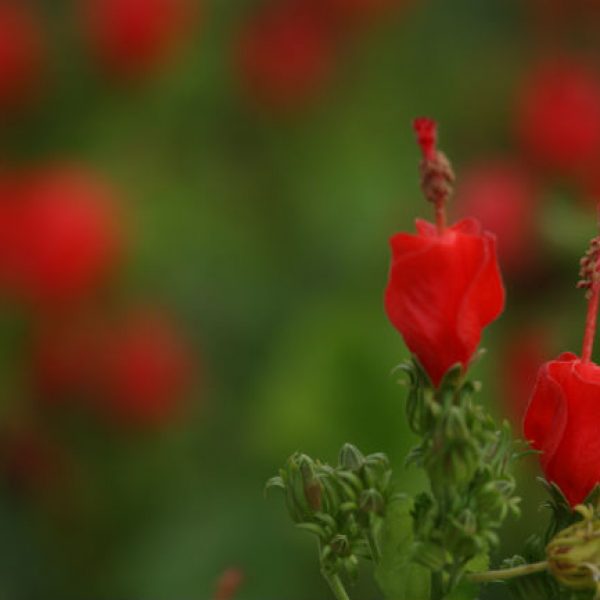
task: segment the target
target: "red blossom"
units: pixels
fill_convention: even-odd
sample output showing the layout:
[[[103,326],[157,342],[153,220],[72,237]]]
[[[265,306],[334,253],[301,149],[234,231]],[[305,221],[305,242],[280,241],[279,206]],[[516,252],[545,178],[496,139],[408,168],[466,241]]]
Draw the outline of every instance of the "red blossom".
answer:
[[[40,82],[45,61],[44,38],[40,21],[31,4],[25,0],[0,0],[0,108],[14,108],[33,98],[36,89]]]
[[[269,1],[245,23],[239,36],[237,48],[237,66],[243,87],[252,99],[271,109],[288,110],[302,106],[316,97],[330,78],[334,61],[334,42],[330,29],[325,23],[319,10],[315,10],[309,3],[296,0]]]
[[[436,386],[450,367],[459,362],[466,369],[479,343],[482,329],[500,314],[504,305],[504,290],[497,262],[495,237],[484,231],[475,219],[465,219],[446,229],[440,234],[433,224],[420,220],[416,222],[417,234],[399,233],[391,238],[392,260],[388,284],[385,295],[385,306],[389,319],[402,335],[407,346],[417,357]]]
[[[121,246],[121,236],[118,215],[111,192],[96,177],[82,169],[71,167],[50,167],[18,175],[0,189],[0,230],[4,235],[0,247],[0,258],[3,283],[15,295],[40,307],[73,302],[95,291],[119,258]]]
[[[540,459],[543,470],[548,480],[557,484],[573,507],[582,502],[600,480],[600,440],[598,433],[600,426],[600,367],[591,362],[584,362],[573,353],[564,353],[555,359],[544,364],[540,369],[524,421],[524,433],[534,448],[541,451]]]
[[[32,378],[39,400],[48,406],[75,405],[88,410],[117,425],[151,427],[166,424],[179,414],[184,394],[188,391],[191,378],[192,362],[191,351],[184,338],[167,315],[159,311],[139,310],[122,315],[93,315],[55,320],[41,325],[34,336],[32,358]]]
[[[100,401],[107,416],[115,422],[127,426],[152,426],[165,424],[178,414],[182,406],[181,401],[190,385],[192,361],[189,347],[172,322],[163,314],[143,311],[132,315],[115,325],[108,337],[101,360],[102,376]]]
[[[191,21],[195,16],[192,2],[188,0],[86,0],[83,6],[85,31],[94,52],[98,58],[110,72],[127,77],[142,75],[159,67],[168,60],[185,37]]]
[[[596,72],[582,63],[568,58],[554,58],[537,64],[526,75],[517,99],[516,129],[521,145],[534,163],[547,170],[570,174],[595,159],[600,151],[600,81]]]

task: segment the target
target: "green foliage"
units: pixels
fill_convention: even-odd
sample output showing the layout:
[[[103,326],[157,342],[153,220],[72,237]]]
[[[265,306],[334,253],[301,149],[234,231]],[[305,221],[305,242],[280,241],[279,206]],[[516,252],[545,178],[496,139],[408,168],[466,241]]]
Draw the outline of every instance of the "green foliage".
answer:
[[[465,572],[476,569],[486,563],[489,550],[498,544],[497,530],[509,514],[518,515],[520,499],[514,495],[515,482],[509,468],[517,455],[508,423],[498,428],[489,414],[473,399],[478,387],[475,383],[463,380],[460,364],[448,372],[438,389],[434,389],[420,365],[414,360],[400,367],[408,376],[410,384],[406,410],[410,426],[421,438],[420,444],[411,451],[407,461],[424,469],[429,477],[430,491],[417,495],[413,511],[415,539],[413,550],[414,559],[433,572],[436,583],[435,597],[445,597],[456,588]],[[466,584],[458,598],[475,595]]]
[[[411,559],[413,540],[412,514],[413,504],[411,499],[405,496],[397,498],[389,504],[382,526],[380,540],[381,558],[375,572],[377,583],[385,595],[386,600],[428,600],[430,592],[430,578],[429,571],[420,565],[414,563]]]

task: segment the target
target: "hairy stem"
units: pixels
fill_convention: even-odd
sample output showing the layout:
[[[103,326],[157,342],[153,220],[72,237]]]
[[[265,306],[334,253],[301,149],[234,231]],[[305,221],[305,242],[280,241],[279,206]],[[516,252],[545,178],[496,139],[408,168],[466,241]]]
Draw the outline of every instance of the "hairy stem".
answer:
[[[350,600],[350,599],[341,580],[337,574],[332,574],[323,569],[322,574],[329,586],[336,600]]]
[[[488,572],[472,573],[466,575],[466,578],[471,581],[477,583],[482,583],[494,581],[503,580],[524,576],[547,570],[548,566],[547,561],[540,561],[542,562],[533,563],[511,568],[487,571]]]

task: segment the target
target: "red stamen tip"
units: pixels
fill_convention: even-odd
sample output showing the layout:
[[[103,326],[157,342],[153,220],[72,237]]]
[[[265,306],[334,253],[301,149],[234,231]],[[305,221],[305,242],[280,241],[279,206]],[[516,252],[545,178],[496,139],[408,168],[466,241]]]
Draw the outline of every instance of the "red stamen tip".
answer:
[[[435,153],[437,138],[437,123],[432,119],[425,117],[420,117],[413,120],[413,128],[416,134],[418,143],[421,149],[424,159],[429,160],[433,160],[435,157]]]

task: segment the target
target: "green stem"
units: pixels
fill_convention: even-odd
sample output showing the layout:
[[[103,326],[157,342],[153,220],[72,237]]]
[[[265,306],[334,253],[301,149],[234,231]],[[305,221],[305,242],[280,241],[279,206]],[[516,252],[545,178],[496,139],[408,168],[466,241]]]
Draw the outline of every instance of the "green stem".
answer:
[[[373,561],[376,565],[380,563],[381,555],[379,548],[376,535],[374,530],[377,525],[376,518],[374,518],[374,515],[370,515],[369,521],[369,525],[365,531],[365,535],[371,554]]]
[[[329,586],[336,600],[350,600],[350,599],[341,580],[337,574],[333,574],[327,573],[323,568],[322,574]]]
[[[443,600],[445,595],[443,581],[443,571],[433,571],[431,574],[431,581],[430,600]]]
[[[547,570],[548,566],[547,560],[541,562],[533,563],[507,569],[495,570],[485,572],[468,574],[466,578],[472,582],[481,583],[509,579],[527,575]]]

